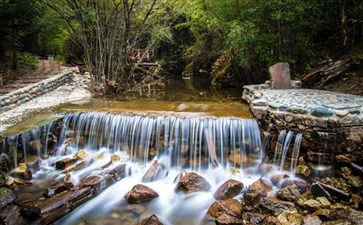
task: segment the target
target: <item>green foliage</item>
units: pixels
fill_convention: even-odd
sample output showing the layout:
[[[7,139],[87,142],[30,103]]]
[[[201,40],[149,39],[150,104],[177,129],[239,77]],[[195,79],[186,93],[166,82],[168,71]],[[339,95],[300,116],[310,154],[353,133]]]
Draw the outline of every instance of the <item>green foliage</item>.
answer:
[[[34,70],[37,67],[38,63],[39,57],[31,54],[32,53],[27,52],[23,52],[18,54],[18,58],[19,62],[25,65],[31,66]]]

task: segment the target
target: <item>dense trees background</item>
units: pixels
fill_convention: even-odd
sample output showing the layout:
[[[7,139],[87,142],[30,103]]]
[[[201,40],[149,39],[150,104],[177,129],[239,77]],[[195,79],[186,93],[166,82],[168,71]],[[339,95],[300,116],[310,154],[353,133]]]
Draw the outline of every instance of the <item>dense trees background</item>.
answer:
[[[132,83],[132,65],[129,61],[130,52],[136,48],[147,48],[155,51],[159,60],[164,60],[170,73],[204,75],[211,76],[211,83],[228,85],[261,82],[267,78],[267,67],[279,61],[290,62],[293,74],[303,74],[324,60],[337,58],[357,48],[356,57],[362,59],[363,19],[363,2],[356,0],[267,0],[263,1],[249,0],[177,0],[173,1],[159,0],[0,0],[0,55],[1,59],[12,57],[12,68],[17,69],[17,52],[29,52],[34,55],[43,56],[47,54],[56,54],[57,58],[67,62],[71,59],[83,59],[95,82],[104,82],[111,80],[121,83]]]

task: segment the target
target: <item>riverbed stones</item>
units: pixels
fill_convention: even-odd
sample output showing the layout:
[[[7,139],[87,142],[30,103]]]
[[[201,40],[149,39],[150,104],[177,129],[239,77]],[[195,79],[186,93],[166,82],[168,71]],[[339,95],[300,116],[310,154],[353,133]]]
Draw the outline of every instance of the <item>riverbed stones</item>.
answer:
[[[210,190],[211,187],[207,180],[201,176],[196,173],[192,172],[190,172],[181,177],[175,188],[175,191],[185,193],[187,194],[195,192],[207,191]]]
[[[219,200],[223,200],[227,199],[232,198],[240,193],[243,187],[243,183],[239,181],[231,179],[221,185],[217,190],[214,195],[215,199]]]
[[[5,207],[15,201],[16,197],[13,191],[9,189],[4,187],[0,187],[0,211]]]
[[[124,195],[124,199],[130,203],[135,203],[146,202],[158,197],[160,195],[152,189],[146,186],[141,184],[137,184],[128,192]]]
[[[283,200],[285,200],[295,202],[300,198],[302,194],[300,192],[299,188],[295,185],[291,185],[277,191],[276,196],[277,194],[277,197]]]

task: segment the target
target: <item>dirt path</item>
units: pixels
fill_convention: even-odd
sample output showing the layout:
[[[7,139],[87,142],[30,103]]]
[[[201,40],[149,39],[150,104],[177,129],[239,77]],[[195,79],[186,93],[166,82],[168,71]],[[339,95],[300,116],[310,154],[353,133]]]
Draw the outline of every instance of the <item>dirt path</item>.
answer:
[[[9,79],[4,78],[4,86],[0,88],[0,95],[3,95],[15,90],[22,88],[30,84],[36,83],[52,76],[58,74],[63,70],[59,62],[52,60],[39,60],[38,66],[37,69],[33,70],[20,70],[16,72],[16,73],[12,75],[16,78],[12,79],[7,78]]]

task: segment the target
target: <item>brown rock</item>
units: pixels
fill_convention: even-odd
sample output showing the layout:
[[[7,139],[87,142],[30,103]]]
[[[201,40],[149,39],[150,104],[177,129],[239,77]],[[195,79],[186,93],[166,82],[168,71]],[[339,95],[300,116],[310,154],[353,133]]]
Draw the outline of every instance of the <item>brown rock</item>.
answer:
[[[132,203],[145,202],[153,199],[159,196],[157,192],[146,186],[141,184],[136,184],[132,189],[132,190],[125,194],[124,198],[130,203]]]
[[[240,225],[242,221],[240,218],[237,218],[227,214],[223,214],[219,216],[216,220],[216,225]]]
[[[31,180],[32,178],[32,174],[28,166],[24,163],[20,163],[18,167],[14,169],[11,173],[11,177],[12,175],[13,177],[25,180]]]
[[[78,160],[79,159],[73,158],[67,158],[60,160],[55,163],[54,165],[57,170],[63,170],[75,164]]]
[[[256,225],[263,223],[262,222],[266,217],[267,216],[260,213],[248,212],[243,212],[242,216],[243,224],[247,224]]]
[[[300,214],[299,214],[295,208],[291,208],[291,209],[284,210],[282,213],[277,216],[277,220],[283,225],[301,225],[303,221],[303,216]]]
[[[43,146],[40,140],[32,140],[34,141],[30,141],[29,144],[30,149],[32,154],[36,155],[37,153],[38,155],[38,152]]]
[[[139,221],[138,225],[163,225],[163,224],[156,215],[152,214],[154,215],[152,215],[148,218],[144,219],[140,222]]]
[[[311,173],[311,171],[309,167],[305,165],[298,165],[295,169],[295,173],[299,175],[301,175],[305,177],[309,177]]]
[[[290,201],[294,201],[295,202],[300,196],[301,198],[301,194],[297,186],[295,185],[290,185],[292,186],[288,186],[279,190],[278,190],[276,194],[279,199]]]
[[[228,199],[226,200],[218,200],[212,204],[208,210],[208,215],[213,216],[211,217],[217,218],[222,215],[225,214],[229,215],[233,217],[241,218],[242,214],[242,205],[238,200],[234,199]]]
[[[294,178],[288,178],[284,180],[281,184],[281,188],[284,188],[288,186],[295,185],[296,185],[296,187],[301,191],[299,192],[304,192],[308,189],[309,185],[306,181],[300,179]]]
[[[264,193],[265,195],[269,194],[267,193],[272,190],[272,186],[269,183],[269,182],[261,178],[260,179],[256,181],[252,184],[250,185],[248,189],[252,191],[256,191]]]
[[[176,186],[175,190],[178,192],[190,193],[197,192],[206,191],[210,190],[211,186],[210,185],[204,178],[193,172],[190,172],[183,176],[182,176]]]
[[[272,212],[276,214],[280,214],[281,213],[285,210],[296,207],[295,206],[295,204],[290,202],[284,201],[279,200],[273,197],[269,197],[265,198],[262,198],[261,200],[261,204],[262,208],[267,210],[268,212]]]
[[[277,219],[277,218],[271,215],[268,215],[265,219],[262,224],[265,225],[280,225],[280,223]]]
[[[222,200],[232,198],[240,193],[243,187],[243,183],[242,182],[231,179],[221,185],[217,190],[214,195],[215,199],[220,200]]]
[[[261,196],[261,194],[259,192],[255,191],[247,190],[243,195],[243,200],[245,205],[255,206],[256,205],[260,204]]]
[[[18,206],[14,205],[9,205],[8,207],[4,207],[6,208],[0,210],[0,224],[13,225],[25,225],[30,223],[28,222],[26,222],[20,214],[20,209]]]

